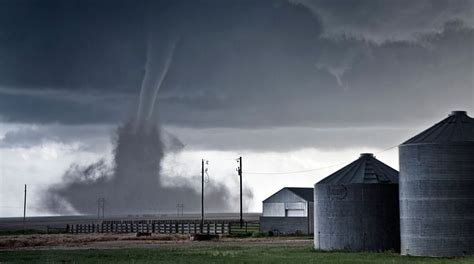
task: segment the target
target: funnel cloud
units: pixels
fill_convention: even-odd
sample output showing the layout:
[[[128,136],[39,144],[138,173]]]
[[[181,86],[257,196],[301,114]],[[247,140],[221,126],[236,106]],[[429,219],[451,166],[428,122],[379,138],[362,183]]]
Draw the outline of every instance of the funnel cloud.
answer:
[[[45,204],[51,211],[64,214],[74,212],[85,214],[91,214],[97,211],[97,199],[105,198],[107,211],[110,214],[171,212],[175,210],[177,203],[184,204],[192,210],[198,211],[200,207],[200,194],[184,179],[180,180],[181,185],[172,187],[163,185],[160,163],[164,155],[164,147],[157,115],[156,101],[158,92],[172,63],[177,40],[171,43],[162,71],[159,71],[160,58],[155,55],[151,41],[149,41],[144,77],[140,93],[137,115],[118,127],[116,131],[114,155],[114,165],[110,168],[103,159],[86,166],[72,165],[63,176],[63,182],[48,189],[44,199]],[[206,207],[211,210],[228,211],[231,199],[230,192],[224,184],[211,182],[206,185]],[[183,144],[176,138],[172,136],[171,145],[166,148],[176,151],[182,150]]]

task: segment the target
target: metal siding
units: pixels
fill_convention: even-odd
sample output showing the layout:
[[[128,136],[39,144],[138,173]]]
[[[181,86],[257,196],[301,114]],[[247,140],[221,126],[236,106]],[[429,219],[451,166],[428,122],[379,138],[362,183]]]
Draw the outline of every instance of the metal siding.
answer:
[[[285,203],[285,208],[288,209],[293,209],[306,210],[306,202],[299,202],[297,203]]]
[[[276,193],[267,199],[263,203],[263,216],[279,216],[284,217],[286,214],[286,209],[304,209],[303,217],[307,217],[308,213],[307,208],[307,202],[302,198],[290,191],[285,189],[283,189]]]
[[[314,245],[316,249],[331,250],[335,249],[352,250],[358,251],[363,250],[388,250],[393,249],[398,250],[400,245],[399,234],[398,184],[351,184],[343,186],[338,186],[323,184],[315,184],[315,191],[314,218]]]
[[[282,189],[282,190],[274,194],[263,202],[263,215],[261,218],[261,231],[264,232],[272,231],[276,229],[283,233],[290,234],[300,231],[307,234],[311,234],[313,231],[313,215],[314,211],[312,210],[313,206],[312,202],[308,204],[306,200],[290,191],[286,189]],[[285,217],[285,209],[304,209],[304,216],[294,217]]]
[[[314,203],[312,202],[310,202],[308,208],[309,206],[308,211],[309,212],[308,223],[309,227],[308,228],[309,231],[308,232],[309,234],[313,234],[314,232]]]
[[[274,217],[282,217],[286,216],[295,217],[307,217],[308,215],[307,204],[306,202],[302,203],[263,203],[263,216]],[[301,214],[295,215],[290,212],[294,212],[295,211],[301,212]]]
[[[448,144],[419,144],[401,145],[399,149],[400,173],[401,254],[405,255],[430,256],[451,256],[474,255],[474,142],[461,142]]]
[[[276,217],[284,217],[285,215],[285,203],[263,203],[263,216]]]

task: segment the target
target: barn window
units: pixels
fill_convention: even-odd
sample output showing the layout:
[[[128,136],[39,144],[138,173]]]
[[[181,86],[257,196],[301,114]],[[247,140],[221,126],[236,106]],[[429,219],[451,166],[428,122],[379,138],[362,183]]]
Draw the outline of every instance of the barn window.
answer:
[[[285,216],[288,217],[306,217],[307,215],[306,207],[306,203],[302,202],[296,202],[294,203],[285,203]]]
[[[301,209],[287,209],[286,212],[286,216],[289,217],[303,217],[307,216],[305,214],[305,210]]]

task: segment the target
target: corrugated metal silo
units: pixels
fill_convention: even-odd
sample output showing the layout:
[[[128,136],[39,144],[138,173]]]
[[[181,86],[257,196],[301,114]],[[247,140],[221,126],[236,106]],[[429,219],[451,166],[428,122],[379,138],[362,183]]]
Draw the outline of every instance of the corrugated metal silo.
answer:
[[[430,256],[447,256],[474,255],[474,119],[469,117],[465,111],[454,111],[445,119],[399,146],[400,174],[401,253],[405,255]]]
[[[400,242],[399,237],[398,172],[375,158],[372,154],[361,154],[360,158],[336,172],[315,184],[315,210],[314,241],[316,249],[330,250],[334,249],[359,250],[380,250],[399,249]]]

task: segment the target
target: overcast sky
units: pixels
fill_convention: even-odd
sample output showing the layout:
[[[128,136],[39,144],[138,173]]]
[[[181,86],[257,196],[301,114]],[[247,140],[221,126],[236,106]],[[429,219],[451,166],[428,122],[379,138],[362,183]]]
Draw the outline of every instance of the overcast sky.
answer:
[[[185,176],[191,179],[199,174],[201,157],[211,160],[210,170],[216,181],[227,182],[230,188],[237,186],[234,159],[242,154],[245,163],[244,172],[288,172],[338,165],[308,173],[266,175],[244,174],[245,186],[254,193],[253,200],[247,202],[248,210],[259,212],[263,198],[286,186],[309,186],[365,151],[378,152],[377,158],[398,169],[398,158],[395,146],[448,115],[451,110],[465,110],[473,117],[474,109],[474,1],[464,0],[373,1],[347,0],[299,0],[249,1],[245,0],[161,1],[6,0],[0,3],[0,216],[21,215],[23,184],[31,184],[32,191],[38,193],[52,183],[58,182],[71,163],[87,164],[104,157],[110,161],[115,127],[134,114],[145,70],[147,54],[151,50],[158,61],[165,61],[171,45],[176,44],[169,70],[158,95],[159,121],[165,132],[165,143],[175,136],[186,146],[179,152],[169,151],[162,163],[168,182],[173,185],[173,176]],[[31,214],[47,214],[32,195]]]

